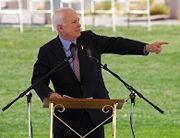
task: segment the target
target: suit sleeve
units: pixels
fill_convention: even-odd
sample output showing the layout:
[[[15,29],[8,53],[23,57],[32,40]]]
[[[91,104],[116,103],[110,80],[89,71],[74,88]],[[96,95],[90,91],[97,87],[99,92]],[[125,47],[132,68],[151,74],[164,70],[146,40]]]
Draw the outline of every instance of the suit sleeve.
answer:
[[[98,47],[100,54],[105,53],[110,53],[126,55],[124,54],[142,55],[146,55],[149,53],[145,53],[144,50],[145,45],[147,45],[147,43],[138,41],[125,38],[121,37],[111,37],[99,35],[95,34],[91,32],[92,33],[92,37],[96,40],[94,40],[95,44],[92,44],[97,46],[95,47]]]
[[[48,87],[50,80],[49,76],[44,79],[45,80],[40,81],[40,79],[50,71],[48,63],[48,55],[46,53],[45,49],[41,48],[40,49],[38,55],[38,57],[36,63],[34,64],[32,80],[31,81],[32,84],[34,89],[42,101],[43,101],[44,98],[49,96],[50,94],[50,92],[54,91],[49,87]]]

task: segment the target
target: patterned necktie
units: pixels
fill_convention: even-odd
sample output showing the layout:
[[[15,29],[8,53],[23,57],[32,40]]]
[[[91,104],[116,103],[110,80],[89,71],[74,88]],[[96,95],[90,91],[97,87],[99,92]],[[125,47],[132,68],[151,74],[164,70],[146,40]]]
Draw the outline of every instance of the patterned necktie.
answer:
[[[73,70],[78,80],[80,81],[80,67],[78,55],[78,50],[76,45],[75,50],[74,58],[73,65]],[[70,45],[74,45],[76,44],[72,44]]]

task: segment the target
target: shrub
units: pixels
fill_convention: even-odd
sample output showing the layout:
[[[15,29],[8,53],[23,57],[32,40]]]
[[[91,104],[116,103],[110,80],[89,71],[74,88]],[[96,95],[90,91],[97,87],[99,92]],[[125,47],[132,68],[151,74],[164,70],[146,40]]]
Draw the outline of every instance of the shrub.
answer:
[[[151,9],[151,15],[163,14],[167,14],[169,10],[168,9],[165,5],[161,4],[154,4],[152,5],[150,11]]]

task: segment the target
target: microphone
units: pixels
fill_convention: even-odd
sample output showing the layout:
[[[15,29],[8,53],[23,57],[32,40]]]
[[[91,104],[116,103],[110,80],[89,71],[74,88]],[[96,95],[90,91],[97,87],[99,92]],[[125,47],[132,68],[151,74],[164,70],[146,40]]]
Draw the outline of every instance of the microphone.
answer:
[[[97,63],[100,63],[98,59],[97,58],[92,56],[92,53],[89,47],[86,46],[85,49],[87,56],[92,60]]]
[[[72,57],[74,60],[72,53],[71,55],[65,58],[64,61],[64,62],[68,62]]]
[[[85,47],[86,52],[88,57],[91,58],[92,58],[92,55],[91,50],[87,47]]]
[[[77,46],[73,43],[70,44],[70,49],[73,60],[74,60],[74,59],[76,55],[76,50]]]
[[[92,56],[92,54],[91,50],[86,42],[85,42],[81,40],[80,39],[78,47],[79,45],[81,48],[85,53],[88,58],[94,62],[98,64],[100,64],[100,62],[96,57]]]

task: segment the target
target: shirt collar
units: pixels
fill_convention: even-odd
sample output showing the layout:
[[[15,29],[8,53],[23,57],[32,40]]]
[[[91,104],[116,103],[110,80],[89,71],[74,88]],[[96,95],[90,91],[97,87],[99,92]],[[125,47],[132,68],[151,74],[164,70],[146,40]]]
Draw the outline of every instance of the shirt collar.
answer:
[[[63,39],[60,35],[59,38],[62,44],[64,49],[67,50],[69,50],[70,46],[70,44],[73,42]],[[76,43],[75,44],[77,43],[76,40],[72,43]]]

